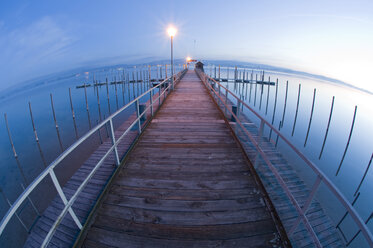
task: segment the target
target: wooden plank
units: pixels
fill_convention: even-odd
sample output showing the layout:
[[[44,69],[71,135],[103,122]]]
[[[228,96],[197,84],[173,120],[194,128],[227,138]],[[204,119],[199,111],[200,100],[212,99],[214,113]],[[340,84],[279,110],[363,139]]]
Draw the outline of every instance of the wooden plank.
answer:
[[[119,246],[140,247],[204,247],[213,245],[224,246],[266,247],[280,244],[276,228],[242,154],[220,113],[209,97],[208,93],[193,71],[189,71],[169,97],[145,131],[126,163],[116,177],[98,210],[84,242],[85,247]]]

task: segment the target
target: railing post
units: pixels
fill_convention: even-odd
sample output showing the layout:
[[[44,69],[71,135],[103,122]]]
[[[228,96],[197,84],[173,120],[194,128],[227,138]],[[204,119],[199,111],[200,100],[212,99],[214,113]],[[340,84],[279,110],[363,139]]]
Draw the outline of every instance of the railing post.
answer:
[[[241,104],[240,100],[237,98],[237,112],[236,117],[237,115],[237,121],[238,119],[240,114],[240,110]]]
[[[53,169],[49,171],[49,173],[50,175],[53,183],[65,207],[66,207],[68,203],[67,199],[62,189],[54,172]],[[69,210],[68,210],[71,216],[78,227],[80,229],[82,229],[82,225],[79,220],[75,213],[71,207],[69,207]],[[45,239],[44,243],[46,241]]]
[[[153,89],[151,89],[150,92],[150,102],[151,116],[153,116]]]
[[[118,166],[120,165],[120,161],[119,157],[116,143],[115,134],[113,124],[113,122],[111,118],[109,121],[110,126],[111,138],[112,144],[114,147],[114,153],[116,165]]]
[[[261,119],[261,120],[258,136],[258,145],[259,149],[262,141],[262,139],[264,128],[264,119]],[[257,168],[259,161],[259,151],[258,151],[255,157],[254,162],[254,168]]]
[[[301,209],[301,213],[295,221],[289,232],[289,235],[292,235],[298,226],[302,218],[302,216],[304,216],[308,209],[321,182],[321,177],[319,176],[317,176],[316,180],[313,186],[309,196],[306,201],[304,205]]]
[[[227,106],[228,97],[228,90],[226,87],[225,98],[225,106]],[[225,115],[227,115],[227,107],[225,109]]]
[[[23,227],[28,233],[29,231],[29,230],[18,214],[16,211],[15,214],[14,214]],[[11,209],[12,205],[10,201],[1,188],[0,187],[0,192],[4,199],[8,204],[8,205]]]

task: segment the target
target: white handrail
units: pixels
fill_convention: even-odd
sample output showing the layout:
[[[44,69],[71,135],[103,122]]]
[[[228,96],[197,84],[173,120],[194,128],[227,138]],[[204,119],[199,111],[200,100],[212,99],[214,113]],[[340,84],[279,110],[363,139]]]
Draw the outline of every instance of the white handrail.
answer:
[[[18,209],[22,204],[45,177],[49,175],[53,178],[54,174],[54,168],[65,158],[93,134],[109,122],[112,122],[113,118],[122,112],[148,94],[153,92],[153,90],[159,87],[160,89],[166,82],[170,81],[171,77],[167,78],[157,85],[148,90],[109,116],[95,127],[89,131],[62,153],[26,188],[13,204],[0,222],[0,236],[1,236],[7,225]],[[43,242],[42,247],[47,246],[55,231],[62,219],[68,211],[75,215],[75,214],[71,207],[79,194],[92,176],[111,152],[116,148],[121,140],[136,123],[140,121],[140,119],[146,112],[150,106],[142,113],[141,113],[125,131],[118,140],[114,142],[110,148],[100,160],[79,187],[70,200],[64,203],[65,206],[50,230],[49,231],[46,238]],[[172,76],[176,79],[173,81],[177,82],[185,73],[188,69],[185,69]],[[164,95],[166,91],[170,89],[171,85],[169,84],[159,95],[157,99]],[[53,181],[56,188],[60,188],[60,185],[56,177]],[[82,226],[77,220],[76,222],[80,230]],[[61,197],[65,197],[62,191],[58,193]],[[155,101],[150,104],[153,106]]]
[[[311,161],[300,151],[273,126],[256,112],[256,111],[249,106],[228,89],[222,85],[214,79],[210,77],[206,74],[199,70],[196,70],[202,81],[211,88],[215,95],[221,100],[223,104],[236,120],[237,122],[248,136],[271,170],[275,168],[266,157],[265,153],[264,153],[255,140],[249,133],[239,120],[237,116],[231,111],[220,96],[215,90],[208,82],[211,81],[217,84],[227,92],[233,96],[238,102],[244,106],[260,119],[261,123],[268,125],[270,129],[276,133],[310,168],[314,171],[317,176],[329,189],[337,198],[345,208],[359,228],[363,234],[370,247],[373,247],[373,236],[365,223],[355,209],[342,193],[328,177]],[[296,209],[302,218],[304,217],[307,218],[304,213],[299,212],[299,205],[295,204]],[[313,195],[317,188],[316,186],[310,193],[310,195]],[[284,190],[288,193],[292,193],[287,189],[286,184]],[[293,197],[288,195],[294,205],[294,203],[292,199]],[[273,171],[275,175],[278,174],[277,171]]]

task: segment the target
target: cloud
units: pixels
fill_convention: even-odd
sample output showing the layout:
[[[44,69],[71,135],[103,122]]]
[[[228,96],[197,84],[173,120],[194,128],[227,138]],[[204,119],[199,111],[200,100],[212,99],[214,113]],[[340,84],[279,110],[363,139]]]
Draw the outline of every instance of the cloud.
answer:
[[[50,16],[45,16],[25,26],[8,31],[5,23],[0,22],[0,46],[2,51],[2,55],[0,59],[0,72],[1,76],[13,81],[18,81],[30,76],[34,76],[33,73],[36,73],[44,67],[48,67],[64,55],[68,51],[70,46],[75,42],[75,39],[69,31],[61,26]],[[4,88],[1,84],[0,88]]]
[[[33,60],[36,62],[47,57],[59,55],[65,49],[73,42],[73,38],[65,31],[56,24],[51,17],[45,17],[41,19],[22,29],[12,31],[9,35],[9,41],[11,42],[11,46],[17,51],[17,55],[20,56],[31,54],[37,56],[33,56]]]

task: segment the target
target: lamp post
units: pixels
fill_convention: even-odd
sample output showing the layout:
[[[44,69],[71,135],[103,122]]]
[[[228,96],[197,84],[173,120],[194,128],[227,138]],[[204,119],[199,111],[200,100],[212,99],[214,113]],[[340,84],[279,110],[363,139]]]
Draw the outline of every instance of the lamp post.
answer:
[[[174,87],[174,76],[173,59],[173,38],[175,35],[177,31],[174,27],[169,27],[168,30],[167,29],[169,35],[171,39],[171,88],[173,91]]]

